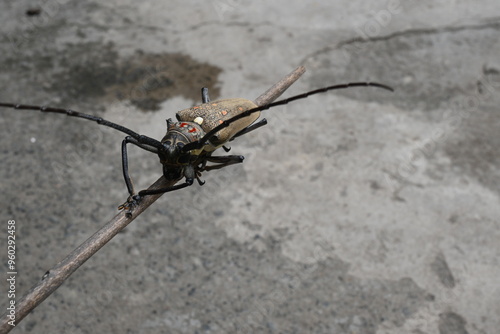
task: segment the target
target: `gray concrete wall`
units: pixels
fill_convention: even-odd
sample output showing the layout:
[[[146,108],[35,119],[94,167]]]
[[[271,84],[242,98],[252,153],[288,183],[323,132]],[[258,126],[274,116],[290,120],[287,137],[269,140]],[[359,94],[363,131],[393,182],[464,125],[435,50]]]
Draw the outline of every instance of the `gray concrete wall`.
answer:
[[[223,0],[197,1],[133,1],[81,2],[65,0],[10,1],[0,4],[0,101],[67,107],[104,117],[159,140],[165,134],[165,121],[179,110],[200,103],[199,88],[209,86],[212,98],[242,97],[253,99],[298,65],[304,65],[308,71],[284,96],[328,85],[352,81],[377,81],[396,87],[396,93],[366,87],[328,93],[264,112],[270,124],[231,143],[232,153],[245,155],[245,164],[203,174],[206,184],[165,195],[90,260],[13,331],[19,333],[257,333],[496,334],[500,325],[500,218],[499,98],[500,80],[500,3],[496,1],[272,1]],[[128,195],[121,174],[120,147],[123,134],[83,120],[28,111],[0,109],[1,221],[15,219],[17,231],[17,294],[21,295],[51,267],[112,217]],[[136,185],[142,189],[158,178],[162,170],[155,155],[131,148],[131,169]],[[41,8],[41,15],[29,17],[24,13],[31,8]],[[6,292],[2,289],[0,305],[7,305]],[[7,230],[4,223],[0,235],[4,244]],[[2,246],[2,264],[8,256]]]

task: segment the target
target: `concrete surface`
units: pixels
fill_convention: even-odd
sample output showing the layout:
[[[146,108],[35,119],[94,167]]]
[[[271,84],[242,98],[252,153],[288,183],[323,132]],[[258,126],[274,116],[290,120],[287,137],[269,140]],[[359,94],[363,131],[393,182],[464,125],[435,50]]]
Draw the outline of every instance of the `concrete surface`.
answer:
[[[246,155],[244,164],[205,174],[206,184],[165,195],[87,263],[19,325],[12,333],[257,333],[496,334],[500,325],[500,205],[499,107],[500,69],[500,3],[496,1],[292,1],[132,1],[82,2],[62,0],[4,2],[0,6],[0,101],[61,106],[96,114],[158,139],[164,135],[166,118],[173,117],[176,111],[200,103],[199,88],[209,86],[213,97],[256,97],[298,65],[305,65],[308,71],[285,95],[290,95],[330,84],[370,80],[395,86],[395,94],[368,87],[328,93],[264,112],[269,125],[232,143],[232,153]],[[112,217],[127,195],[120,171],[120,146],[123,134],[87,121],[34,112],[1,109],[1,221],[15,219],[17,230],[17,295],[22,295],[51,267]],[[155,156],[137,149],[131,152],[131,170],[137,185],[142,189],[158,178],[162,170]],[[3,309],[8,303],[4,281],[0,301]],[[26,9],[41,8],[40,16],[27,17]],[[5,243],[7,230],[3,223],[0,242]],[[2,264],[7,260],[6,248],[2,245]]]

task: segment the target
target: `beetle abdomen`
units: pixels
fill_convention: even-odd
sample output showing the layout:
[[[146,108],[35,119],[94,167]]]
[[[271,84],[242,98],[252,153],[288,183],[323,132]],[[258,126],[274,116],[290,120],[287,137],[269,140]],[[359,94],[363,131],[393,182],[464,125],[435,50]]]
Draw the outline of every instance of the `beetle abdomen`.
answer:
[[[182,110],[177,113],[177,119],[181,121],[194,122],[201,124],[202,129],[206,132],[208,132],[226,120],[230,119],[244,111],[257,107],[253,101],[241,98],[218,100],[206,103],[190,108]],[[231,123],[228,127],[221,130],[215,135],[216,139],[211,141],[215,147],[219,147],[228,141],[240,131],[253,123],[260,115],[260,111]]]

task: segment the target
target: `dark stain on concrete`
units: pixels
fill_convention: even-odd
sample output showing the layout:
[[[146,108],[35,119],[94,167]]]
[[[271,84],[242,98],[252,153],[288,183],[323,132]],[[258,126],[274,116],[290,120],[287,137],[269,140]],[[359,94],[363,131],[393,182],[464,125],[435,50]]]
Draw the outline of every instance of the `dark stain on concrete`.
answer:
[[[146,54],[138,51],[135,56],[126,60],[119,67],[116,83],[107,87],[108,97],[129,100],[141,110],[158,110],[160,103],[174,96],[182,96],[201,104],[201,97],[200,88],[208,87],[212,99],[218,97],[220,92],[217,82],[218,76],[221,72],[220,68],[207,64],[198,62],[189,56],[180,53],[166,54]]]
[[[499,99],[495,98],[494,100],[467,114],[467,118],[459,121],[462,123],[456,125],[456,132],[451,135],[444,145],[444,150],[451,160],[451,164],[460,170],[476,179],[485,187],[496,193],[500,193],[500,156],[498,153],[498,147],[500,147],[500,119],[498,116],[498,107]]]
[[[464,318],[458,314],[453,312],[446,312],[448,313],[443,313],[439,315],[439,323],[438,327],[439,331],[439,334],[468,334],[468,332],[465,327],[466,327],[466,322]]]
[[[83,101],[90,104],[112,103],[118,100],[127,100],[142,110],[147,111],[158,110],[160,103],[175,96],[181,96],[201,104],[200,88],[208,86],[212,100],[219,96],[218,77],[222,70],[215,66],[205,63],[200,63],[189,56],[181,53],[150,54],[143,51],[138,51],[128,58],[121,58],[113,43],[82,42],[66,44],[64,49],[59,52],[41,49],[37,54],[7,54],[0,64],[4,70],[14,71],[21,81],[26,82],[26,91],[42,89],[53,93],[60,106],[69,107]],[[23,101],[30,104],[29,97],[33,98],[30,93]]]
[[[59,93],[64,92],[64,96],[60,97],[63,101],[69,103],[73,100],[79,100],[83,97],[90,100],[102,97],[106,94],[106,89],[117,81],[119,74],[119,56],[111,42],[103,45],[92,42],[87,43],[67,44],[64,51],[54,56],[52,60],[52,66],[56,69],[56,73],[46,85],[47,89]]]
[[[431,264],[431,269],[436,275],[444,286],[448,288],[452,288],[455,286],[455,282],[454,277],[449,267],[443,254],[439,253]]]
[[[60,92],[64,86],[68,98],[76,98],[80,96],[103,98],[108,101],[119,100],[128,100],[141,110],[158,110],[160,103],[174,96],[182,96],[197,102],[201,100],[200,87],[208,87],[213,97],[219,96],[219,89],[216,83],[221,69],[205,63],[199,63],[189,56],[180,53],[164,54],[149,54],[142,52],[137,52],[131,57],[121,60],[111,44],[99,47],[82,44],[68,45],[60,65],[63,69],[55,79],[50,88]],[[85,50],[85,56],[76,57],[75,53],[82,54]]]

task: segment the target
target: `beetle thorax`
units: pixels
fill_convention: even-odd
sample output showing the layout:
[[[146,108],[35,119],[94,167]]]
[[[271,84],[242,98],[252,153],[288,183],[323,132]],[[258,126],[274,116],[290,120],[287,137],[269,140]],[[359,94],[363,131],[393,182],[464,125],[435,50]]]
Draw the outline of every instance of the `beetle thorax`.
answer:
[[[182,147],[189,143],[196,141],[202,138],[205,133],[199,124],[192,122],[178,122],[174,123],[171,119],[167,119],[167,132],[161,141],[164,148],[160,154],[160,159],[163,165],[181,165],[190,163],[190,157],[199,155],[200,152],[195,151],[183,152]]]

